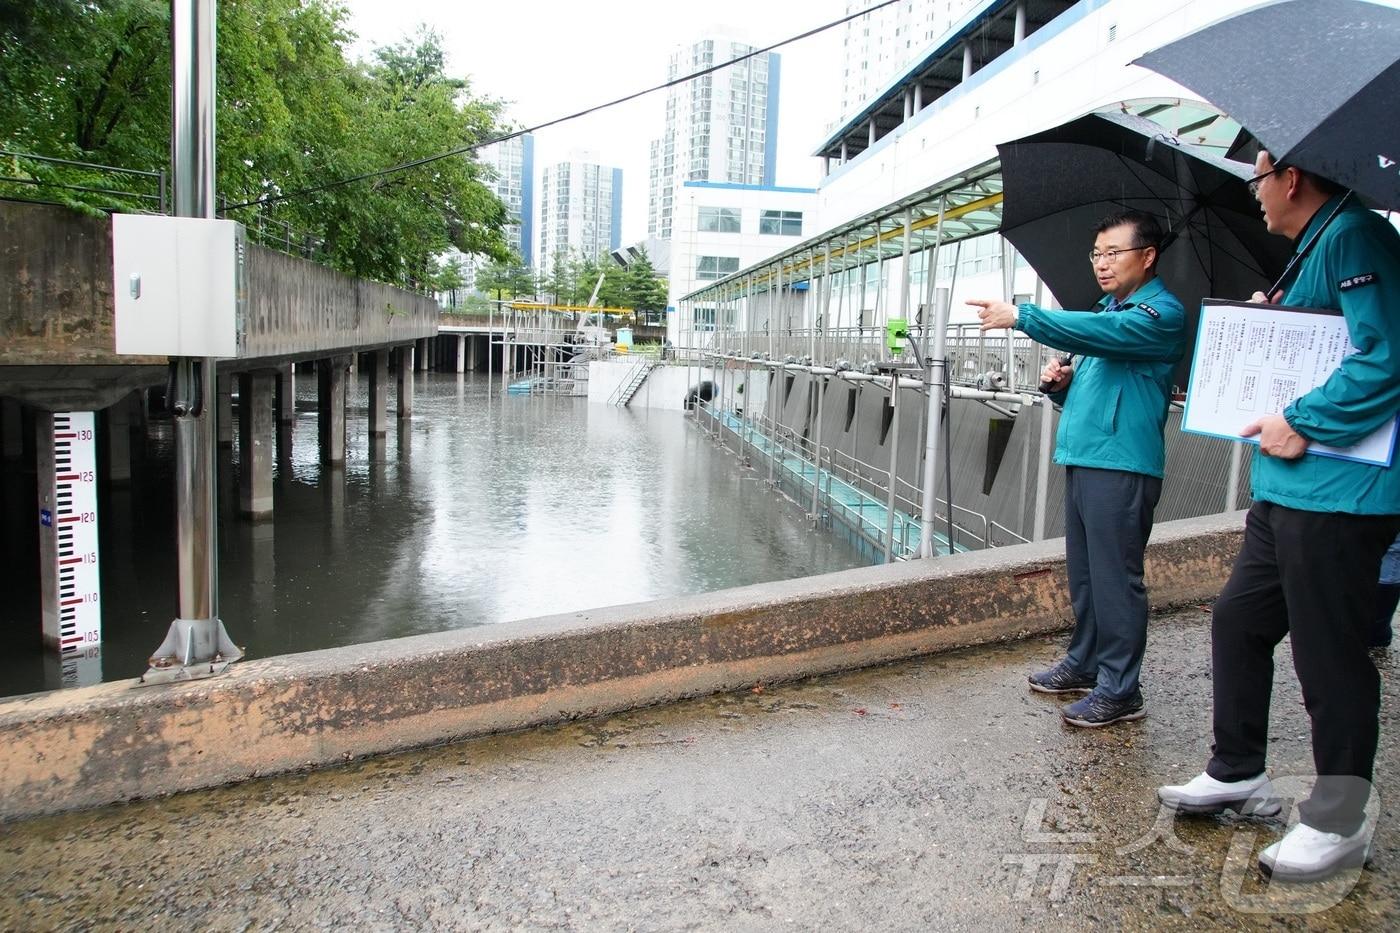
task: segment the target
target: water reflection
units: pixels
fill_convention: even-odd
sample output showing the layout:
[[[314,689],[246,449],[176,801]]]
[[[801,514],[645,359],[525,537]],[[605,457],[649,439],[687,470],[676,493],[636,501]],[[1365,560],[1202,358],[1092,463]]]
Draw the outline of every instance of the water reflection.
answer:
[[[273,520],[253,523],[237,518],[237,454],[221,456],[220,611],[231,635],[254,658],[821,573],[864,563],[851,546],[809,528],[798,510],[765,487],[762,472],[746,472],[675,412],[617,409],[565,398],[507,397],[488,391],[485,376],[419,373],[416,378],[415,417],[377,438],[367,432],[367,376],[351,383],[346,464],[324,469],[318,460],[314,380],[299,380],[297,419],[279,432]],[[102,504],[104,635],[101,670],[108,679],[137,676],[177,609],[169,425],[155,425],[148,457],[129,486],[108,490]],[[46,688],[44,656],[38,645],[37,559],[16,598],[0,609],[5,637],[0,684],[8,695]],[[24,492],[8,489],[7,504]]]

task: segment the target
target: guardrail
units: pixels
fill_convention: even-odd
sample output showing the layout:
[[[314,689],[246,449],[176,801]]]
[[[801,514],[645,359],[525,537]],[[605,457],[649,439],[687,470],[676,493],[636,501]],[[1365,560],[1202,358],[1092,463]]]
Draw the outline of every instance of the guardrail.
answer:
[[[169,214],[171,210],[168,172],[140,170],[0,149],[0,195],[19,200],[50,202],[55,192],[65,192],[80,196],[69,200],[99,211]],[[252,241],[268,248],[307,259],[316,259],[324,245],[324,239],[252,208],[228,211],[229,199],[221,194],[218,199],[221,216],[243,223]]]

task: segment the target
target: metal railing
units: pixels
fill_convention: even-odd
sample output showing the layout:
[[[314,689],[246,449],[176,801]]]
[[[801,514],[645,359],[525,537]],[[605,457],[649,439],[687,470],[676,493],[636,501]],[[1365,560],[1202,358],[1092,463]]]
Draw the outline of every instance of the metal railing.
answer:
[[[0,183],[23,186],[22,190],[30,188],[101,195],[134,203],[122,203],[121,207],[144,208],[148,213],[168,214],[168,185],[166,172],[137,170],[0,149],[6,175],[0,175]],[[91,206],[105,210],[114,202],[106,201]],[[39,176],[47,170],[63,177],[47,178]],[[140,184],[137,188],[118,186],[129,181]],[[32,166],[30,172],[23,169],[25,164]]]
[[[717,438],[722,430],[739,438],[743,455],[751,452],[776,466],[789,456],[799,459],[801,469],[769,470],[774,483],[786,483],[805,508],[811,502],[825,511],[811,516],[829,528],[833,520],[838,521],[877,552],[882,552],[888,540],[893,559],[907,559],[917,555],[922,524],[920,487],[895,475],[894,511],[889,510],[890,470],[861,460],[844,451],[824,445],[819,450],[811,439],[763,414],[737,414],[725,411],[712,401],[697,403],[697,422]],[[1018,541],[1026,540],[972,509],[952,505],[954,538],[948,546],[972,544],[981,549],[1001,544],[991,534],[994,529]],[[870,498],[859,508],[832,495],[835,484],[839,482]],[[934,520],[941,524],[947,520],[949,505],[946,499],[935,498],[935,509],[942,506],[942,515],[935,511]],[[878,507],[879,521],[866,514],[865,504]]]
[[[700,333],[701,345],[690,349],[706,353],[745,357],[766,355],[772,360],[832,365],[842,360],[857,368],[868,362],[888,362],[894,357],[886,346],[883,328],[867,326],[825,329],[793,328],[770,333],[762,331],[720,331]],[[1010,333],[984,334],[977,323],[948,325],[947,336],[948,370],[952,383],[977,388],[994,388],[1013,392],[1038,391],[1040,372],[1056,351],[1024,336]],[[911,362],[918,358],[918,348],[931,345],[922,326],[912,327],[902,355]]]
[[[0,149],[0,194],[19,200],[49,200],[42,193],[66,192],[93,197],[78,197],[71,200],[97,211],[167,214],[171,211],[168,176],[164,170],[146,171]],[[243,223],[252,241],[270,249],[308,259],[318,258],[324,246],[324,239],[258,211],[250,216],[228,216],[229,198],[219,196],[219,214]],[[37,197],[23,197],[31,192]]]

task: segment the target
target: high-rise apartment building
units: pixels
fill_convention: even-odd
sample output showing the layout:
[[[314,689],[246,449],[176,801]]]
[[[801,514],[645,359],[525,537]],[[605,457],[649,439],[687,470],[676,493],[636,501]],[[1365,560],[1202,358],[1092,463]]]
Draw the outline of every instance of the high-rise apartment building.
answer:
[[[540,237],[536,265],[541,270],[548,270],[554,256],[565,253],[585,258],[595,258],[619,247],[621,238],[622,169],[600,165],[596,154],[576,151],[568,160],[546,168],[543,173],[540,195]]]
[[[670,240],[679,189],[686,181],[772,186],[775,177],[780,55],[766,52],[668,89],[664,132],[650,147],[648,235]],[[725,38],[705,39],[673,52],[667,72],[670,80],[753,53],[754,47]]]
[[[974,8],[985,5],[983,0],[907,0],[869,13],[845,23],[842,48],[843,74],[840,118],[845,119],[893,80],[915,57],[943,35]],[[850,15],[877,5],[882,0],[846,0],[846,14]]]
[[[493,169],[497,177],[489,185],[505,206],[511,222],[506,232],[510,247],[530,266],[533,262],[534,235],[533,224],[534,202],[534,138],[527,134],[483,148],[479,153],[479,160]]]

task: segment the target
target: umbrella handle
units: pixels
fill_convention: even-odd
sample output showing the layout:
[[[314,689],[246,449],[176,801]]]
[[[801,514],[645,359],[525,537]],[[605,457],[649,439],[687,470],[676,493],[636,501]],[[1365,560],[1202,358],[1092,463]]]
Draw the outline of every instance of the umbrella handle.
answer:
[[[1265,294],[1268,301],[1272,302],[1275,294],[1290,278],[1297,267],[1314,246],[1322,233],[1342,209],[1355,192],[1349,189],[1342,197],[1336,206],[1301,249],[1297,251],[1287,264],[1283,272]]]
[[[1073,354],[1064,354],[1059,359],[1061,366],[1069,366],[1073,361]],[[1043,381],[1039,385],[1039,391],[1043,394],[1048,394],[1052,389],[1052,383]]]

